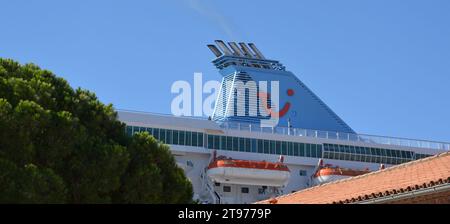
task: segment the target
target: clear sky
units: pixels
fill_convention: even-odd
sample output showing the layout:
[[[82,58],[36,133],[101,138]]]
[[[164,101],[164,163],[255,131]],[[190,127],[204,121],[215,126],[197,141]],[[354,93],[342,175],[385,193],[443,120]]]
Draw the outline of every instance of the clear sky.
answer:
[[[214,57],[205,45],[216,40],[255,42],[267,58],[278,59],[304,82],[347,123],[357,132],[373,134],[435,140],[450,141],[450,0],[376,0],[242,1],[236,0],[212,1],[190,0],[139,1],[85,0],[68,1],[52,0],[0,0],[0,56],[15,59],[22,63],[33,62],[67,79],[72,86],[85,88],[94,91],[104,103],[114,103],[116,108],[165,113],[170,113],[170,104],[175,95],[170,93],[171,84],[178,79],[192,82],[194,72],[203,72],[205,80],[220,80],[220,76],[210,62]]]

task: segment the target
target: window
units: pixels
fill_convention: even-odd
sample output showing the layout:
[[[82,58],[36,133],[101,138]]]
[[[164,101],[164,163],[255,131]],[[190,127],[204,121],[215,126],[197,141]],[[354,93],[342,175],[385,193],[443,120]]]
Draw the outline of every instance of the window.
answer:
[[[400,154],[398,150],[392,150],[393,152],[393,157],[400,157]]]
[[[332,145],[327,144],[326,146],[329,151],[334,152],[335,151],[335,147],[336,146]]]
[[[220,149],[220,136],[214,136],[214,144],[213,148],[216,149]]]
[[[376,161],[377,157],[375,156],[370,156],[370,162],[374,163],[378,163]]]
[[[295,143],[293,144],[294,148],[294,156],[299,156],[299,143]]]
[[[257,143],[256,139],[251,139],[251,152],[257,152],[257,144],[256,141]]]
[[[163,141],[161,142],[166,143],[166,131],[168,130],[163,129],[159,129],[159,136],[158,140]]]
[[[323,158],[328,159],[332,159],[331,156],[331,152],[325,151],[324,151],[323,155],[324,153]]]
[[[226,150],[226,136],[221,136],[220,139],[221,139],[220,142],[220,149],[222,150]]]
[[[153,132],[153,136],[157,139],[159,139],[159,129],[154,129]]]
[[[365,162],[367,158],[366,157],[365,155],[361,155],[360,160],[358,161]]]
[[[242,187],[241,189],[241,193],[245,193],[245,194],[249,193],[249,188],[247,187]]]
[[[406,151],[401,151],[401,157],[403,158],[407,158]]]
[[[213,147],[214,140],[213,142],[214,137],[212,135],[208,135],[207,140],[208,138],[208,142],[207,145],[208,143],[208,148],[210,149],[214,148]]]
[[[263,149],[264,153],[268,154],[269,152],[270,154],[269,147],[269,140],[263,140]]]
[[[270,141],[270,153],[273,154],[280,154],[276,152],[276,141]]]
[[[239,138],[239,151],[244,152],[245,150],[245,139],[243,138]]]
[[[376,155],[381,156],[381,150],[378,148],[376,148],[375,151],[376,151]]]
[[[339,148],[339,152],[344,153],[345,153],[345,146],[339,145],[338,148]]]
[[[166,133],[166,143],[169,144],[173,144],[173,140],[172,142],[173,136],[173,131],[171,130],[167,130]]]
[[[258,153],[263,153],[263,140],[259,139],[257,141],[257,147]]]
[[[317,157],[315,158],[321,158],[322,156],[322,145],[317,145]]]
[[[231,192],[231,186],[223,186],[223,192]]]
[[[311,146],[311,156],[315,158],[317,157],[316,146],[317,145],[313,144]]]
[[[249,138],[245,138],[245,151],[247,152],[251,152],[251,140]]]
[[[375,156],[375,163],[381,163],[381,158],[377,156],[376,158]]]
[[[216,182],[215,181],[215,186],[220,186],[220,183]]]
[[[186,139],[186,145],[191,146],[192,146],[192,132],[186,132],[186,137],[185,135]]]
[[[173,130],[173,140],[172,138],[173,144],[177,145],[179,143],[178,138],[179,140],[178,136],[179,138],[179,131],[175,130]]]
[[[192,132],[192,146],[197,146],[198,144],[198,134],[196,132]]]
[[[152,128],[146,128],[146,130],[151,136],[152,134]]]
[[[126,132],[128,136],[132,136],[133,134],[133,127],[131,126],[127,126],[126,128]]]
[[[391,158],[387,158],[386,163],[389,164],[393,164],[393,159]]]
[[[355,154],[356,154],[355,146],[350,146],[350,153]]]
[[[386,156],[386,149],[379,149],[381,150],[381,154],[382,156]]]
[[[281,142],[280,141],[276,141],[275,144],[276,154],[280,155],[281,153]]]
[[[348,153],[344,153],[344,160],[350,160],[350,154]]]
[[[299,175],[302,176],[307,176],[307,171],[305,170],[299,170]]]
[[[231,152],[232,148],[232,137],[227,136],[226,139],[226,150],[230,150]]]
[[[179,134],[179,144],[181,145],[185,145],[185,132],[184,131],[180,131]]]
[[[346,153],[350,153],[350,147],[348,146],[344,146],[344,152]]]
[[[304,157],[305,155],[305,144],[304,143],[300,143],[300,156]]]
[[[414,152],[408,151],[406,152],[407,156],[408,159],[412,159],[413,157],[413,153]]]
[[[388,157],[392,157],[392,153],[391,150],[387,149],[386,150],[386,154]]]
[[[306,144],[306,157],[311,157],[310,146],[310,144]]]
[[[339,155],[338,159],[341,160],[347,160],[345,158],[345,154],[343,153],[339,153]]]
[[[233,147],[232,150],[235,151],[239,151],[239,138],[237,137],[233,137],[233,141],[232,139],[233,143]]]
[[[197,133],[198,139],[197,146],[203,147],[202,146],[204,145],[203,140],[203,134],[201,133]]]
[[[287,142],[282,142],[282,150],[281,154],[286,155],[287,155]]]
[[[293,143],[292,142],[288,142],[288,154],[286,154],[292,156],[293,154]]]

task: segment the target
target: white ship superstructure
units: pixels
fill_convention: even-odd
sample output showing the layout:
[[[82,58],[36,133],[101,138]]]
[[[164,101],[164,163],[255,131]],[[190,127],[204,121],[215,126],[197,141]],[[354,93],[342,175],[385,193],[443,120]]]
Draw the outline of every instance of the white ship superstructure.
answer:
[[[266,59],[254,44],[232,43],[227,46],[223,41],[216,41],[218,48],[214,45],[207,45],[217,57],[213,62],[223,76],[223,80],[212,119],[185,117],[130,111],[119,111],[119,119],[127,124],[127,133],[131,135],[137,132],[149,132],[157,139],[169,145],[180,167],[184,169],[194,188],[194,199],[204,203],[252,203],[334,180],[365,173],[389,166],[422,158],[450,150],[450,143],[357,134],[293,74],[287,71],[278,61]],[[270,119],[271,115],[252,111],[252,106],[261,107],[262,101],[259,95],[254,96],[247,91],[242,92],[234,85],[238,81],[247,82],[251,80],[258,81],[264,80],[279,81],[280,101],[280,113],[278,125],[271,127],[261,126],[260,121]],[[239,104],[243,104],[244,116],[239,116],[237,110]],[[256,97],[256,101],[250,101],[251,97]],[[248,102],[255,102],[259,105],[252,105]],[[239,97],[245,99],[239,102]]]

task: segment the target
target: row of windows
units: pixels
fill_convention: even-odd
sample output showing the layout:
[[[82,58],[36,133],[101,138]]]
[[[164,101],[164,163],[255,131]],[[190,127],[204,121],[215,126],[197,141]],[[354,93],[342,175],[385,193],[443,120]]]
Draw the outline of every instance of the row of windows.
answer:
[[[432,155],[423,154],[415,153],[415,159],[420,159],[432,156]]]
[[[375,163],[398,164],[411,161],[415,159],[420,159],[429,156],[424,154],[415,154],[414,152],[408,151],[388,149],[353,146],[330,144],[324,144],[324,158],[330,159],[345,160],[365,162]]]
[[[331,144],[323,144],[323,156],[322,153],[322,145],[314,144],[292,142],[269,140],[246,138],[228,136],[212,135],[207,135],[206,144],[207,148],[211,149],[258,153],[306,157],[321,158],[330,159],[356,161],[374,163],[398,164],[431,156],[426,154],[420,154],[409,151],[398,150],[378,148],[365,147]],[[157,139],[167,144],[193,146],[200,147],[204,147],[204,133],[163,129],[155,128],[150,128],[131,126],[127,126],[127,134],[131,135],[138,132],[147,132],[152,135]]]
[[[385,157],[369,155],[361,155],[346,153],[336,153],[324,151],[324,158],[327,159],[345,160],[354,161],[373,163],[394,164],[399,164],[411,161],[413,159],[405,159],[399,158]]]
[[[163,129],[155,128],[150,128],[131,126],[127,126],[127,134],[131,136],[135,133],[140,132],[147,132],[152,135],[157,139],[167,144],[180,145],[192,146],[203,147],[203,133],[186,131],[172,130]]]
[[[348,153],[364,155],[385,156],[389,157],[393,157],[411,159],[413,158],[413,152],[409,151],[397,150],[378,148],[365,147],[353,146],[344,145],[328,144],[324,144],[324,147],[325,151],[335,152]]]
[[[306,157],[321,158],[322,156],[322,145],[314,144],[292,142],[269,140],[246,138],[227,136],[212,135],[208,135],[207,140],[207,147],[210,149],[224,150],[246,152],[263,153],[268,154],[285,155]]]

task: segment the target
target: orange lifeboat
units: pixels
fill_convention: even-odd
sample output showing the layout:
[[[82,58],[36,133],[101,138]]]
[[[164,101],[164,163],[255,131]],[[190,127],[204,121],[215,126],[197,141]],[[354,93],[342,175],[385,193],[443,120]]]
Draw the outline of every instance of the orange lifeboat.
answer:
[[[278,162],[257,161],[245,160],[240,160],[229,158],[223,157],[214,158],[207,168],[207,174],[214,182],[244,185],[270,186],[277,187],[285,186],[289,180],[290,176],[290,170],[286,165],[282,163],[282,159]]]
[[[329,164],[323,165],[323,160],[320,160],[319,165],[316,171],[313,176],[313,181],[316,185],[330,182],[338,180],[361,175],[371,172],[369,169],[361,170],[352,169],[346,168],[342,168],[337,166],[333,166]]]

